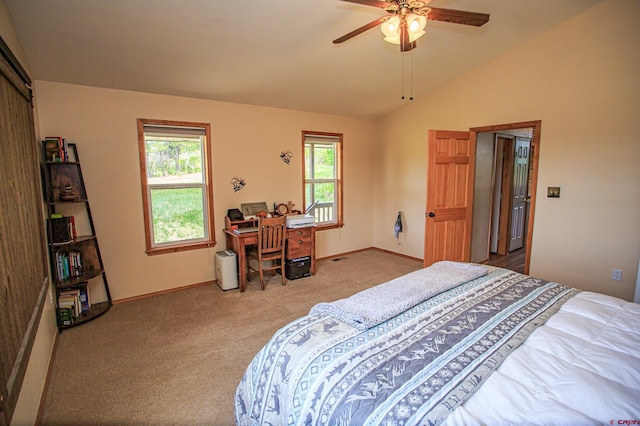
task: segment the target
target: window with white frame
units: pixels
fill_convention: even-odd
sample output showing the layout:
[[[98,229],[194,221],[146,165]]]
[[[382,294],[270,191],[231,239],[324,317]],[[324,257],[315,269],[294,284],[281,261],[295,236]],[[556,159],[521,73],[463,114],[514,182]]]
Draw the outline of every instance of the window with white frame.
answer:
[[[215,245],[211,159],[209,154],[210,134],[210,125],[206,123],[198,123],[143,119],[138,119],[138,134],[147,250],[147,254],[155,254],[207,247]]]
[[[304,200],[305,212],[314,216],[316,224],[321,227],[338,227],[343,225],[342,210],[342,134],[332,133],[303,131],[304,173]]]

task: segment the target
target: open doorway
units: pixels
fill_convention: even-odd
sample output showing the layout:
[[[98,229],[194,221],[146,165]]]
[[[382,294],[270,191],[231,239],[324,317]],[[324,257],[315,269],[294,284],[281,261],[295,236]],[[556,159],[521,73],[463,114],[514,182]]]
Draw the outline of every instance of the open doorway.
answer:
[[[475,128],[469,130],[475,133],[476,140],[475,182],[470,262],[486,263],[528,274],[534,217],[541,121],[533,121]]]

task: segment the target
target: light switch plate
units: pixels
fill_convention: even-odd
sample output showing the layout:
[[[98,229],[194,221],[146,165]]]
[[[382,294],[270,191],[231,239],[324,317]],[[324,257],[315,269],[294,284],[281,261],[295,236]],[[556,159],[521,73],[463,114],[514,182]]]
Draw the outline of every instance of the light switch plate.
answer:
[[[548,187],[548,189],[547,196],[550,198],[559,198],[560,196],[560,187]]]

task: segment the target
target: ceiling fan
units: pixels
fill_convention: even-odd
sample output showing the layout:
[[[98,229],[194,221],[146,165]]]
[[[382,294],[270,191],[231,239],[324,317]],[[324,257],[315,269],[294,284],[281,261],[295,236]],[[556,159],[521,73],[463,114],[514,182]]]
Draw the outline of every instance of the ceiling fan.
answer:
[[[333,41],[334,44],[338,44],[381,24],[381,29],[385,36],[385,41],[395,44],[399,44],[402,52],[409,51],[416,47],[416,40],[424,34],[424,30],[427,20],[433,20],[481,27],[490,19],[488,14],[430,7],[426,7],[432,0],[392,0],[388,1],[372,0],[341,0],[385,9],[388,15],[377,19]]]

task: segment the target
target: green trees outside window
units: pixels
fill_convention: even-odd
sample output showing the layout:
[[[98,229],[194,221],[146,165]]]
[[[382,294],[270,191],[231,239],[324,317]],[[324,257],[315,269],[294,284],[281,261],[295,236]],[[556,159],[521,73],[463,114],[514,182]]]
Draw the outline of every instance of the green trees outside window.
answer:
[[[208,124],[173,122],[140,119],[138,124],[144,201],[147,245],[147,252],[152,254],[179,249],[205,247],[213,244],[213,200],[211,184],[211,171],[208,145],[210,129]]]
[[[313,215],[317,224],[323,226],[342,225],[341,209],[342,201],[341,197],[342,191],[341,169],[342,135],[338,134],[303,132],[304,148],[304,196],[305,212]]]

